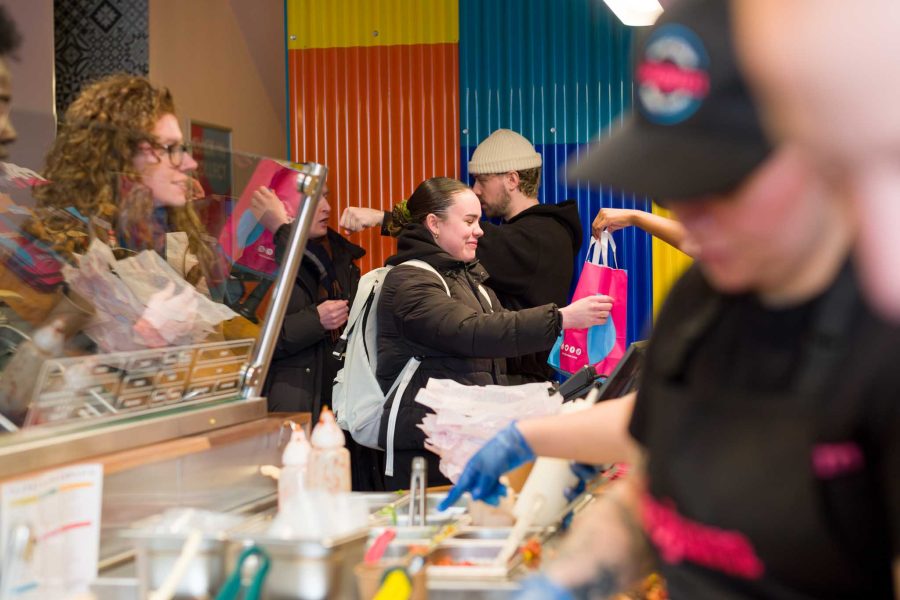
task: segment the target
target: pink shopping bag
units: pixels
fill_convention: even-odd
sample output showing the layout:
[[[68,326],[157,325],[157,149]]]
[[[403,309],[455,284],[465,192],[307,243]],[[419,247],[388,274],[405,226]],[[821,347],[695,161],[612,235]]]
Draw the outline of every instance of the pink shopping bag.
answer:
[[[265,275],[273,275],[277,270],[278,266],[275,260],[275,246],[273,234],[265,230],[257,220],[250,208],[253,194],[259,186],[265,186],[273,190],[282,202],[289,217],[293,218],[297,215],[300,198],[297,188],[297,172],[285,163],[269,159],[263,159],[259,163],[227,221],[219,238],[219,242],[223,250],[232,262]]]
[[[624,355],[626,347],[627,299],[627,271],[617,268],[616,249],[612,237],[607,231],[603,231],[600,240],[592,238],[587,257],[572,299],[573,302],[586,296],[598,294],[607,295],[614,299],[610,317],[605,324],[586,329],[564,330],[550,354],[549,364],[563,373],[570,374],[589,364],[593,365],[598,375],[609,375]],[[608,265],[608,250],[611,246],[615,268]]]

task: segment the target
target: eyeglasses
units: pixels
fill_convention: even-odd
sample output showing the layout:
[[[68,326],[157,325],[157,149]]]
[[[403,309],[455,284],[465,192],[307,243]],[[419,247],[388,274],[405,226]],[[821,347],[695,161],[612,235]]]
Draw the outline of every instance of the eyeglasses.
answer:
[[[192,152],[192,145],[189,143],[174,143],[166,145],[153,142],[150,142],[151,146],[158,152],[165,152],[168,156],[171,165],[176,168],[181,166],[185,155],[190,155]]]

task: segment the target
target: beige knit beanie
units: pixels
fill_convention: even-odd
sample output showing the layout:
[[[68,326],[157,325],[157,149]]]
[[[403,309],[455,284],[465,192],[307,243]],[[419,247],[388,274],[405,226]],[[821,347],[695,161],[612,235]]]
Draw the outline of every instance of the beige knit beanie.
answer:
[[[468,165],[469,173],[473,175],[503,173],[535,168],[542,166],[542,157],[525,137],[511,130],[499,128],[477,146]]]

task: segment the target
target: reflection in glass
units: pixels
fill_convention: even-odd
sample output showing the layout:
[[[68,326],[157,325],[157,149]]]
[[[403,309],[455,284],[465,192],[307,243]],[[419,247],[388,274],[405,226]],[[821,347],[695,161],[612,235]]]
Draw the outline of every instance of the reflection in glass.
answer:
[[[270,233],[262,227],[251,197],[261,186],[276,192],[290,218],[298,213],[297,170],[282,162],[202,146],[193,153],[184,141],[169,93],[139,77],[115,76],[90,85],[70,107],[40,175],[8,164],[0,181],[0,412],[0,431],[20,426],[237,395],[242,369],[259,334],[258,320],[265,314],[271,282],[279,272]],[[237,195],[205,194],[196,177],[205,155],[228,161]],[[163,369],[170,348],[181,348],[195,358]]]

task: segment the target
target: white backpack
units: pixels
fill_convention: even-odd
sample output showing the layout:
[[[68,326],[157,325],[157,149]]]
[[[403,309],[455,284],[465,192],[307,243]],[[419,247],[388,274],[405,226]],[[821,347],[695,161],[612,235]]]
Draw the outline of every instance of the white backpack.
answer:
[[[390,411],[388,424],[385,475],[393,476],[393,452],[396,421],[401,398],[420,362],[417,358],[411,357],[385,396],[376,378],[378,330],[375,311],[385,277],[392,267],[381,267],[366,273],[361,279],[349,313],[348,321],[334,355],[344,358],[344,366],[336,375],[333,387],[332,404],[337,423],[350,434],[357,443],[370,448],[379,449],[378,436],[383,408],[386,398],[395,392]],[[412,260],[401,263],[432,272],[439,278],[450,297],[450,290],[445,280],[431,265],[419,260]]]

